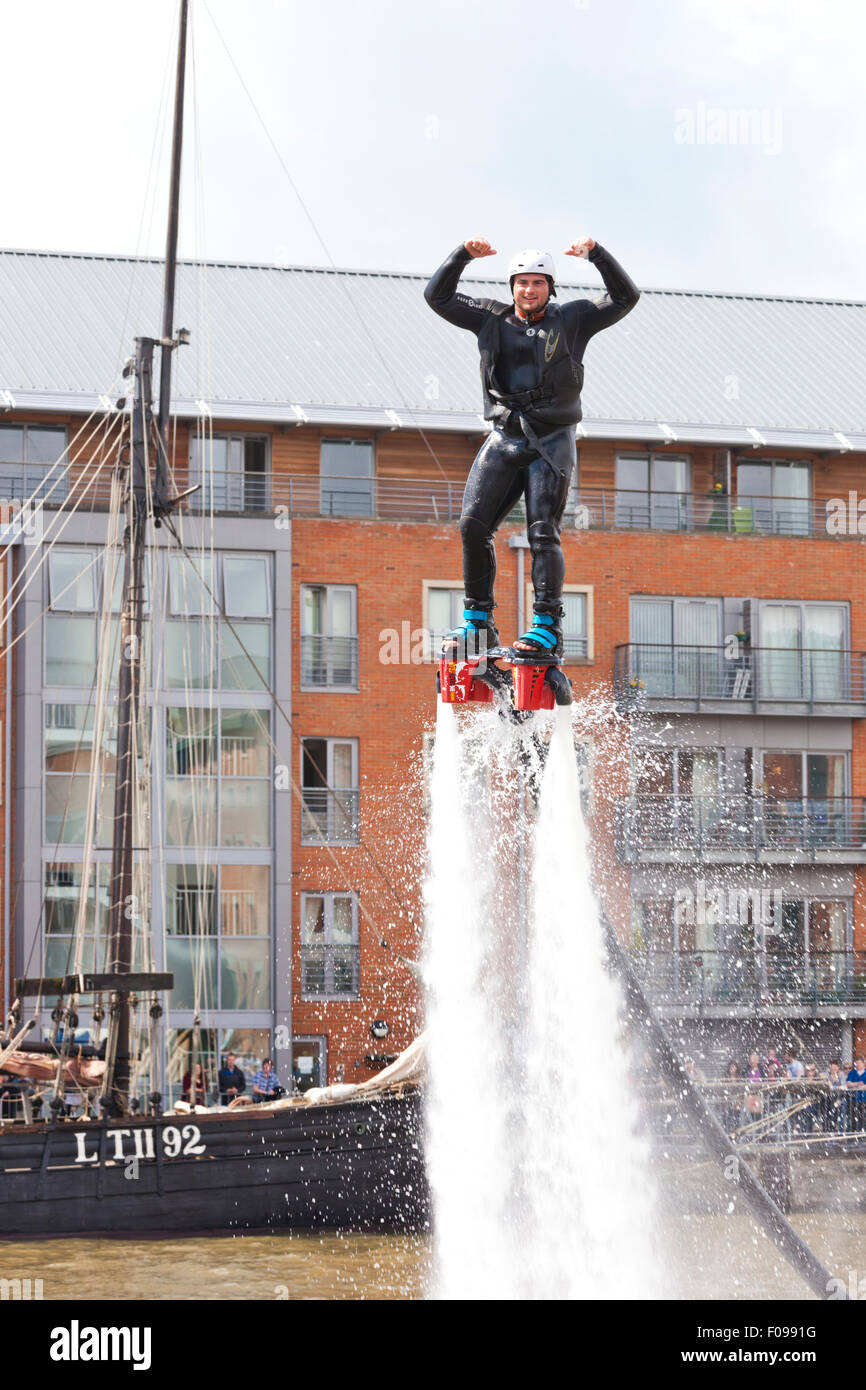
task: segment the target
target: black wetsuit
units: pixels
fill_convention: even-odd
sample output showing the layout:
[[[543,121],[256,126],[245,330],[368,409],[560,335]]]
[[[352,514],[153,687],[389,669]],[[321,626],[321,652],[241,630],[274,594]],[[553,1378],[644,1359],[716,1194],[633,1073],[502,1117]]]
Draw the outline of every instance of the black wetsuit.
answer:
[[[561,305],[549,300],[542,318],[530,322],[519,318],[512,304],[458,294],[459,277],[472,258],[461,244],[428,282],[424,297],[433,310],[448,321],[478,335],[485,417],[495,426],[474,461],[465,489],[460,525],[462,542],[466,608],[492,610],[496,563],[492,535],[520,498],[525,495],[536,612],[560,618],[564,567],[559,528],[576,456],[575,425],[581,420],[582,356],[590,337],[626,315],[639,299],[639,291],[618,262],[596,243],[589,257],[601,273],[608,293],[594,301],[583,299]]]

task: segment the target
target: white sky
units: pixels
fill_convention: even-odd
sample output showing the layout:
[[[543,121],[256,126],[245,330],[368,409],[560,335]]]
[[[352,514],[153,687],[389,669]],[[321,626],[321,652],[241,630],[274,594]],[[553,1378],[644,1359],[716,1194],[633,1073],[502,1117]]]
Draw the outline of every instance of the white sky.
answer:
[[[206,0],[335,264],[342,266],[430,271],[467,235],[488,235],[502,255],[484,262],[484,274],[501,275],[512,251],[531,244],[560,253],[573,237],[592,234],[618,256],[640,285],[866,299],[863,60],[866,44],[866,7],[858,0],[476,0],[245,0]],[[113,0],[2,0],[2,246],[161,254],[168,165],[166,105],[160,114],[176,12],[175,0],[120,6]],[[202,0],[193,0],[197,123],[188,99],[181,255],[325,265],[326,257],[227,59]],[[755,137],[728,139],[728,111],[759,112]],[[154,136],[160,151],[147,192]]]

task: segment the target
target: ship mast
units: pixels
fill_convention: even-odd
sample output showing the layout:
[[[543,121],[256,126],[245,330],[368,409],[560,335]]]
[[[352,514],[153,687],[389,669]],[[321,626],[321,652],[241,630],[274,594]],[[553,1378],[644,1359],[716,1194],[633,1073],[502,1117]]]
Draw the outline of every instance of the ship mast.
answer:
[[[109,900],[109,975],[131,977],[128,989],[118,979],[111,994],[105,1076],[102,1093],[103,1110],[116,1117],[129,1112],[131,1041],[131,987],[144,977],[132,976],[133,927],[138,914],[133,875],[135,790],[138,776],[136,738],[141,690],[144,598],[144,560],[147,520],[152,514],[156,526],[177,501],[168,496],[167,449],[171,391],[171,362],[173,349],[189,335],[173,333],[178,234],[188,0],[181,0],[178,41],[171,170],[161,339],[137,338],[132,372],[134,379],[128,520],[124,535],[124,576],[120,644],[114,831]],[[153,357],[156,346],[161,348],[158,422],[153,417]],[[159,1098],[151,1097],[155,1109]]]

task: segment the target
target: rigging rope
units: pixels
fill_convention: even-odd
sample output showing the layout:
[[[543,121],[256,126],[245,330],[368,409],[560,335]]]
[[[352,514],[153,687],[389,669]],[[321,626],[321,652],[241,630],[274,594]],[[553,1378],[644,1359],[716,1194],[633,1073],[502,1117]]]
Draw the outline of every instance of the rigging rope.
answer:
[[[394,388],[401,409],[406,413],[440,472],[448,482],[454,481],[447,472],[412,406],[408,402],[403,391],[382,351],[366,316],[354,298],[347,282],[338,278],[338,284],[345,295],[374,354],[384,369]],[[207,4],[207,0],[203,0],[204,8],[227,55],[232,67],[276,157],[281,169],[317,240],[331,269],[337,271],[336,264],[313,216],[303,199],[299,190],[261,113]]]

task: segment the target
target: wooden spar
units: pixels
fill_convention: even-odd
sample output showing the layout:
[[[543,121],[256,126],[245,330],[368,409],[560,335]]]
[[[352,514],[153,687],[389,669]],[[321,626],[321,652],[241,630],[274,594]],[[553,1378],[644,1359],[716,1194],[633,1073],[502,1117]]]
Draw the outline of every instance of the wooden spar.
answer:
[[[144,556],[147,519],[151,509],[156,523],[173,506],[167,492],[167,439],[171,384],[171,362],[176,275],[188,0],[181,0],[179,25],[171,172],[162,319],[160,394],[158,430],[155,434],[153,414],[153,356],[157,341],[148,337],[136,338],[129,515],[124,535],[124,575],[118,691],[118,716],[113,845],[109,900],[109,972],[123,977],[132,970],[132,926],[140,911],[133,889],[133,848],[135,787],[138,773],[135,733],[140,702],[144,595]],[[112,992],[102,1104],[111,1115],[126,1115],[129,1109],[130,1069],[130,988],[120,988]],[[152,500],[149,496],[150,449],[156,442]],[[154,1107],[159,1097],[151,1096]]]
[[[171,360],[174,332],[174,316],[179,218],[179,205],[185,82],[185,67],[188,0],[181,0],[176,75],[170,192],[165,261],[158,422],[160,444],[155,465],[154,510],[156,517],[168,509],[168,482],[166,465],[168,456],[168,429],[171,393]]]
[[[135,786],[138,774],[135,732],[140,698],[144,594],[144,545],[148,503],[147,488],[148,444],[153,436],[152,401],[153,339],[136,339],[135,377],[130,488],[131,507],[124,535],[124,594],[121,620],[114,826],[109,901],[109,971],[116,975],[129,975],[132,964],[132,925],[139,912],[133,890],[133,846]],[[116,989],[111,997],[106,1069],[102,1094],[103,1105],[113,1116],[128,1114],[129,1102],[130,1044],[129,989]]]

